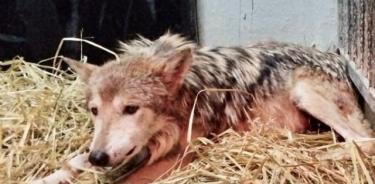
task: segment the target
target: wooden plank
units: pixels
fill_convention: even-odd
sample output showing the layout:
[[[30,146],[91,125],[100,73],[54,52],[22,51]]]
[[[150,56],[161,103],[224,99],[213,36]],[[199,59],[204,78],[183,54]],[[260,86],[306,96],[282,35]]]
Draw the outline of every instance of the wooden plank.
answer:
[[[347,66],[349,76],[356,87],[364,99],[367,103],[372,112],[374,112],[375,114],[375,89],[369,85],[369,80],[365,77],[363,75],[361,71],[357,69],[355,63],[351,61],[350,60]]]
[[[375,48],[375,0],[338,0],[339,24],[338,28],[339,34],[339,46],[343,49],[341,53],[350,61],[347,67],[349,76],[365,102],[363,104],[365,116],[372,124],[375,128]]]
[[[370,36],[371,34],[370,52],[370,57],[372,60],[369,67],[370,68],[370,72],[369,77],[370,83],[372,87],[375,87],[375,2],[372,0],[369,1],[370,5],[370,11],[369,16],[371,20],[371,27],[369,31]]]
[[[349,19],[348,12],[348,1],[350,0],[338,0],[338,16],[339,20],[338,25],[338,32],[339,40],[338,38],[339,46],[339,47],[343,48],[343,50],[341,50],[345,52],[345,54],[348,54],[348,30],[349,26],[348,25],[349,22],[348,17]]]

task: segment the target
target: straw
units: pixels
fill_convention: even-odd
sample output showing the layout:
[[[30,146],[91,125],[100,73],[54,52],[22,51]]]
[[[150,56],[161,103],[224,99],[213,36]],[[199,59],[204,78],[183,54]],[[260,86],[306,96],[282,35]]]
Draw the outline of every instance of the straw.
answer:
[[[354,144],[348,143],[335,144],[330,132],[325,132],[317,135],[293,134],[293,140],[290,140],[290,131],[284,130],[252,131],[240,136],[234,130],[230,129],[224,133],[215,138],[214,141],[209,142],[199,139],[193,142],[191,146],[193,150],[197,153],[198,159],[183,169],[175,171],[167,178],[157,181],[158,184],[175,183],[202,183],[212,182],[217,183],[373,183],[375,175],[375,157],[370,157],[359,154],[360,152],[356,146],[351,146],[346,150],[342,144]],[[333,159],[318,159],[323,155],[337,152],[342,151],[350,153],[352,155],[351,159],[343,159],[339,160]],[[324,149],[319,149],[324,145],[331,145]]]

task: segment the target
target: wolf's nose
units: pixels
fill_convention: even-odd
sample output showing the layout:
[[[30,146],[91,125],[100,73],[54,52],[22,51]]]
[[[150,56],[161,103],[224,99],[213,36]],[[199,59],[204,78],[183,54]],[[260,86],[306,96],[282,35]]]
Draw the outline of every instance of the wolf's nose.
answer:
[[[89,161],[92,165],[97,166],[106,166],[108,164],[109,160],[109,155],[102,151],[92,151],[89,156]]]

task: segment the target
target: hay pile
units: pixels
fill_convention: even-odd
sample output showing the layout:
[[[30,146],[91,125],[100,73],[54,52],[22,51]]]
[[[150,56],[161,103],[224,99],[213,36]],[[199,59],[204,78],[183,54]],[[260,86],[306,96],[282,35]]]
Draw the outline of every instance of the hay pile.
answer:
[[[61,167],[62,161],[68,159],[79,152],[86,151],[91,138],[92,126],[83,104],[84,98],[82,89],[83,85],[81,81],[74,79],[77,77],[55,69],[35,64],[27,63],[21,58],[17,58],[13,60],[1,63],[1,65],[10,65],[9,69],[0,72],[0,140],[1,144],[0,159],[0,183],[27,183],[35,176],[43,176],[52,171]],[[54,71],[49,73],[41,68],[52,70]]]
[[[36,176],[43,176],[61,167],[63,161],[70,158],[80,152],[86,151],[91,138],[92,126],[84,106],[83,85],[73,74],[68,74],[63,71],[35,64],[27,63],[20,58],[1,63],[1,65],[11,65],[9,69],[0,72],[0,183],[27,183]],[[327,152],[328,148],[335,147],[333,137],[330,133],[315,135],[292,134],[285,131],[278,131],[272,132],[254,131],[242,136],[232,131],[228,130],[213,140],[209,140],[202,138],[194,142],[191,146],[190,152],[197,152],[198,159],[184,168],[178,168],[167,178],[158,181],[155,183],[373,183],[375,174],[375,158],[367,157],[357,150],[354,144],[348,150],[352,159],[335,161],[330,159],[322,161],[317,158]],[[77,183],[111,183],[107,178],[99,174],[86,172],[74,182]],[[48,72],[42,68],[53,70],[53,72]]]
[[[180,170],[178,169],[166,179],[156,182],[161,184],[174,183],[240,183],[244,184],[257,183],[373,183],[375,176],[375,157],[371,158],[367,158],[359,152],[354,144],[348,150],[352,159],[346,160],[336,160],[329,159],[321,160],[318,158],[329,157],[332,155],[327,150],[337,153],[333,147],[341,147],[337,144],[333,144],[332,134],[328,132],[319,135],[293,134],[287,131],[273,131],[269,132],[261,131],[259,132],[255,131],[249,132],[244,135],[240,135],[232,130],[228,130],[213,140],[201,138],[192,145],[190,149],[198,155],[198,159],[187,167]],[[342,151],[343,149],[337,148]]]

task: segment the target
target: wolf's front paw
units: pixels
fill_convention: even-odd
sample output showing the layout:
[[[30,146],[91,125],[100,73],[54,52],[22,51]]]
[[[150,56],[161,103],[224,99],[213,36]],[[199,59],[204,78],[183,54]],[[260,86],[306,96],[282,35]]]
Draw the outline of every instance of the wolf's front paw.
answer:
[[[68,183],[70,179],[72,179],[73,176],[71,171],[63,170],[59,170],[54,173],[44,178],[32,181],[31,184],[63,184]]]
[[[39,180],[34,180],[29,183],[31,184],[47,184],[47,182],[46,181],[42,179],[37,179]]]

